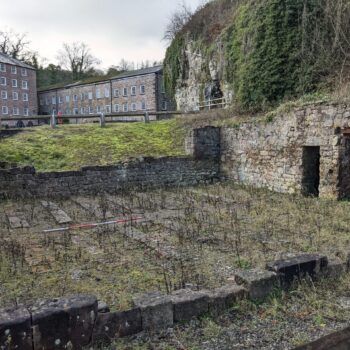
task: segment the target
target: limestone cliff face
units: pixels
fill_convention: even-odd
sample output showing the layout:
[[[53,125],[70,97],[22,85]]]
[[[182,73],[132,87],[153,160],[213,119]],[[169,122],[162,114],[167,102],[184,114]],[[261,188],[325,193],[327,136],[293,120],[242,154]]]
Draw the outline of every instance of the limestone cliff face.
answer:
[[[233,90],[232,85],[227,82],[225,78],[226,73],[225,46],[222,42],[218,41],[214,43],[215,50],[209,54],[206,49],[202,47],[192,40],[187,37],[183,49],[179,58],[180,68],[179,77],[176,83],[175,98],[178,109],[185,111],[198,110],[199,106],[205,104],[214,99],[223,98],[230,103],[233,97]]]

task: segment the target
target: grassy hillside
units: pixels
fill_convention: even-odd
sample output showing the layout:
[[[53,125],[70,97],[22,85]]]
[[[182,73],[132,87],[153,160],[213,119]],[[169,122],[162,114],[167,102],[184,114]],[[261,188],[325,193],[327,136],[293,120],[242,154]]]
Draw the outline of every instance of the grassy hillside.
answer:
[[[54,171],[75,170],[88,165],[105,165],[127,160],[129,158],[143,156],[175,156],[184,154],[184,143],[185,131],[176,120],[146,124],[142,123],[120,124],[109,125],[103,129],[96,125],[71,125],[61,126],[54,130],[46,126],[26,130],[10,138],[5,139],[0,142],[0,161],[14,162],[20,165],[31,165],[40,171]]]

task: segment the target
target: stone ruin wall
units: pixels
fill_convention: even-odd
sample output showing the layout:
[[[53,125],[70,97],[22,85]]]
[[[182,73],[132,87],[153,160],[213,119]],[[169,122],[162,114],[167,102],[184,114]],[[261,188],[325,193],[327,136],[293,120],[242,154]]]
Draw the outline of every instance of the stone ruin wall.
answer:
[[[257,187],[263,187],[280,193],[300,193],[302,189],[303,167],[303,146],[320,146],[320,197],[348,197],[350,193],[347,183],[350,183],[349,175],[350,171],[348,159],[349,139],[343,135],[342,129],[350,127],[350,106],[344,105],[326,105],[320,104],[301,108],[277,117],[270,121],[244,123],[234,128],[225,127],[221,129],[221,175],[236,182]]]

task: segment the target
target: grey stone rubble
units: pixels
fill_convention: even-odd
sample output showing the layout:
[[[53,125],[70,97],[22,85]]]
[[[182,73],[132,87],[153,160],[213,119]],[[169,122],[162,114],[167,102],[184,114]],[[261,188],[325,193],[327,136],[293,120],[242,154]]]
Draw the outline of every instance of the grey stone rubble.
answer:
[[[108,210],[104,211],[106,212],[104,213],[99,205],[91,202],[91,200],[87,201],[83,198],[74,198],[73,201],[99,219],[109,219],[114,217],[113,213],[112,213]]]
[[[7,212],[6,215],[8,219],[10,227],[13,229],[25,228],[29,228],[30,226],[28,222],[23,213],[11,213]]]
[[[235,278],[240,285],[231,283],[214,290],[198,290],[182,289],[167,295],[157,292],[134,296],[134,309],[118,312],[109,312],[107,305],[102,302],[98,303],[96,297],[82,295],[69,298],[41,301],[28,308],[21,307],[16,310],[0,310],[0,349],[8,349],[9,342],[21,349],[41,350],[48,349],[81,349],[85,346],[92,345],[109,345],[115,338],[128,336],[138,333],[143,330],[157,332],[165,328],[172,327],[174,323],[188,321],[193,318],[208,314],[214,317],[218,316],[238,301],[248,297],[255,299],[265,298],[276,288],[287,285],[291,278],[301,278],[310,273],[311,278],[331,277],[335,278],[340,276],[338,269],[328,269],[328,260],[317,254],[306,254],[278,261],[268,264],[277,271],[257,270],[236,271]],[[346,339],[350,340],[350,333],[345,331],[335,339],[344,338],[344,334],[348,334]],[[347,307],[349,301],[339,300],[340,305]],[[309,266],[320,267],[315,270]],[[289,274],[284,273],[287,266]],[[339,266],[338,259],[334,265]],[[302,347],[299,349],[309,349],[308,347]],[[319,349],[311,346],[310,349]],[[345,272],[345,268],[340,271]]]
[[[45,201],[41,201],[42,206],[49,211],[57,223],[58,224],[67,224],[72,222],[72,220],[68,215],[68,214],[63,211],[58,205],[52,202]]]

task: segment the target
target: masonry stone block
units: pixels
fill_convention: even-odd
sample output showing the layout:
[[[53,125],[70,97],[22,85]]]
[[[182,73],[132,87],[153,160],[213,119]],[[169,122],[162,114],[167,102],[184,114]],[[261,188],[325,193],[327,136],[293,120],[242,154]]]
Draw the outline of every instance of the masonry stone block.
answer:
[[[278,278],[276,273],[270,271],[255,269],[249,270],[242,270],[236,271],[235,276],[235,280],[238,285],[242,285],[248,290],[250,298],[255,299],[260,299],[264,298],[273,292],[276,287],[279,287],[279,283]]]
[[[304,254],[301,255],[285,259],[278,260],[267,264],[268,270],[275,272],[280,275],[281,279],[287,286],[292,283],[294,279],[299,279],[303,278],[308,275],[312,278],[315,278],[317,274],[318,274],[327,267],[328,263],[327,257],[322,255],[316,254]]]
[[[90,343],[97,313],[98,304],[96,297],[88,295],[78,295],[70,298],[47,300],[41,302],[31,307],[33,334],[34,350],[63,349],[81,349]]]
[[[31,318],[30,314],[26,308],[20,307],[22,308],[14,309],[0,310],[0,349],[3,350],[19,349],[24,350],[33,350],[32,338],[31,323]]]
[[[159,292],[151,292],[134,297],[133,300],[135,307],[140,308],[141,311],[142,325],[143,330],[156,331],[170,327],[173,325],[174,318],[173,315],[173,308],[172,301],[170,297]]]
[[[211,291],[207,292],[209,296],[209,313],[211,316],[216,317],[222,314],[239,301],[248,297],[248,291],[244,287],[237,285],[233,284],[229,284]]]
[[[320,272],[320,277],[335,279],[340,278],[347,270],[347,263],[338,258],[332,258],[328,260],[328,266],[321,271]]]
[[[209,295],[204,292],[198,292],[187,289],[184,289],[173,292],[171,295],[171,299],[173,303],[174,311],[174,322],[188,321],[194,317],[201,316],[209,311]]]
[[[133,309],[128,311],[108,313],[98,314],[93,333],[93,344],[101,346],[108,346],[114,339],[133,335],[138,333],[142,331],[141,309]]]

